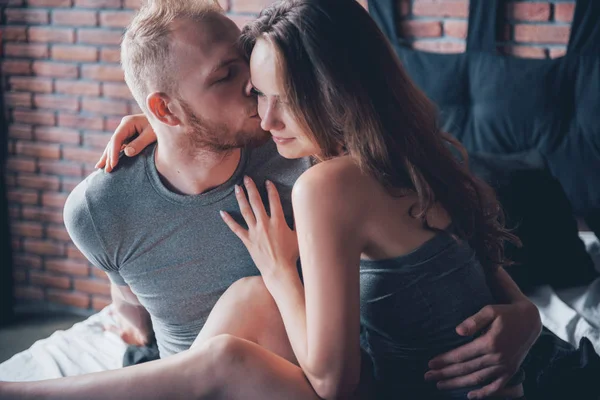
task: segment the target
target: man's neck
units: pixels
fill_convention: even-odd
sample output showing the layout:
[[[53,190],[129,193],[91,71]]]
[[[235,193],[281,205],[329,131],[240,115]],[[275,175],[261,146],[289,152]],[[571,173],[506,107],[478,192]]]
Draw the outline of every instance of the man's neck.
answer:
[[[167,144],[157,144],[154,161],[158,172],[164,184],[171,190],[177,193],[187,195],[198,195],[222,185],[235,173],[241,158],[241,149],[218,153],[213,151],[201,150],[192,151],[188,149],[172,148]]]

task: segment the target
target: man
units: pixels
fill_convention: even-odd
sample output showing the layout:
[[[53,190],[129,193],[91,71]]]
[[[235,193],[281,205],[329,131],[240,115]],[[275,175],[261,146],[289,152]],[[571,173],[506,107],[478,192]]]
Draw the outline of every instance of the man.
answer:
[[[146,118],[156,135],[157,144],[147,148],[137,157],[120,159],[118,168],[111,172],[116,160],[109,157],[107,169],[94,172],[71,193],[65,207],[65,223],[73,241],[92,263],[108,273],[116,315],[125,336],[131,343],[147,344],[154,331],[162,359],[190,348],[218,298],[235,280],[258,273],[245,247],[220,219],[219,209],[236,215],[238,207],[232,190],[248,174],[262,187],[267,178],[276,184],[280,192],[286,216],[291,223],[290,191],[295,180],[309,165],[309,160],[286,160],[279,156],[267,133],[261,129],[254,98],[250,92],[248,64],[236,46],[239,29],[212,2],[156,2],[140,11],[125,34],[122,47],[122,60],[126,81],[145,116],[125,118],[117,137],[148,128]],[[534,307],[519,294],[509,297],[515,304],[487,308],[469,320],[459,332],[470,336],[485,327],[490,329],[474,342],[442,358],[442,366],[451,363],[443,377],[454,377],[450,384],[466,386],[476,383],[483,369],[495,367],[496,387],[508,380],[539,333],[539,317]],[[519,326],[524,312],[532,318],[532,327]],[[500,356],[507,363],[492,362]],[[499,342],[505,345],[493,352]]]

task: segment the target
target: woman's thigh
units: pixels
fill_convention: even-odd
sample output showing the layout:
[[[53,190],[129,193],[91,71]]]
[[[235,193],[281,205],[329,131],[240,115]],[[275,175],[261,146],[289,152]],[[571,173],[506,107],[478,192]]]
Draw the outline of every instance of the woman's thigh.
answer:
[[[260,276],[255,276],[241,279],[235,282],[225,291],[212,310],[204,326],[191,347],[197,346],[218,335],[227,334],[253,342],[297,365],[297,361],[292,349],[280,314],[275,302]]]

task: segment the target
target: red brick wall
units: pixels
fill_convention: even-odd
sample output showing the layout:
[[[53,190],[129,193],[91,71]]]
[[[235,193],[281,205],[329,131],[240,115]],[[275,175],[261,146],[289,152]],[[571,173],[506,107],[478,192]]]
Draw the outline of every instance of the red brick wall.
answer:
[[[104,274],[91,266],[69,240],[62,221],[62,207],[67,196],[74,186],[90,173],[109,137],[123,115],[138,111],[124,83],[119,64],[119,42],[122,31],[139,5],[140,0],[8,0],[8,6],[4,11],[2,70],[10,123],[9,132],[9,153],[7,182],[12,224],[12,242],[15,255],[15,269],[16,295],[19,301],[43,301],[82,309],[99,310],[109,302],[108,282]],[[499,45],[512,54],[530,57],[548,57],[562,54],[567,41],[573,6],[571,2],[519,2],[511,5],[507,11],[506,39]],[[399,0],[402,35],[420,49],[448,52],[463,50],[468,4],[467,0]],[[220,0],[230,17],[241,26],[271,0]]]

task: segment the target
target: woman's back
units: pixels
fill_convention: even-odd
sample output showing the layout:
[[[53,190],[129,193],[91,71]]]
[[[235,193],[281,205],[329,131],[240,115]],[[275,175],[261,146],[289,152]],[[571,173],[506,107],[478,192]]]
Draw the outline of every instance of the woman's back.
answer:
[[[441,230],[437,232],[424,227],[421,220],[410,215],[416,212],[417,195],[410,193],[394,193],[386,189],[375,179],[362,173],[349,157],[341,157],[317,165],[318,173],[353,184],[352,196],[347,196],[347,201],[357,205],[349,208],[362,210],[358,215],[347,218],[358,218],[354,225],[363,237],[364,247],[361,252],[360,271],[360,310],[363,348],[370,356],[378,390],[382,398],[387,391],[395,396],[400,394],[408,397],[412,394],[420,398],[435,398],[436,394],[448,398],[466,398],[469,389],[443,393],[424,381],[428,361],[435,356],[466,343],[472,339],[459,336],[455,330],[456,326],[494,300],[486,282],[484,271],[467,241],[459,241],[451,234],[453,225],[449,216],[440,205],[433,206],[427,216],[429,225]]]

